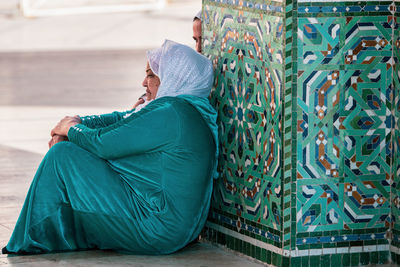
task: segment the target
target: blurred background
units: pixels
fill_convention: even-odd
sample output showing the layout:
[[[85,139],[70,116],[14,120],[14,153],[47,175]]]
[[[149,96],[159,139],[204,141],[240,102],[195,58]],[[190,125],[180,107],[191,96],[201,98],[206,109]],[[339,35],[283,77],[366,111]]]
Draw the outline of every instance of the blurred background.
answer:
[[[145,52],[149,49],[159,47],[166,38],[194,47],[192,36],[192,21],[195,14],[201,10],[201,0],[9,0],[0,0],[0,147],[13,148],[40,154],[46,154],[50,130],[65,115],[77,115],[98,114],[130,109],[140,95],[144,93],[142,83],[146,61]]]

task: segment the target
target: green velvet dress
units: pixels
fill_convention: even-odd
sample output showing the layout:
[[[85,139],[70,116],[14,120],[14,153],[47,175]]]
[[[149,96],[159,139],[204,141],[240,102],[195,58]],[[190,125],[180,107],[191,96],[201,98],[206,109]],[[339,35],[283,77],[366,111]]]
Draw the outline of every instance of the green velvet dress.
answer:
[[[41,163],[34,178],[10,241],[2,252],[23,254],[94,249],[109,249],[129,253],[152,254],[165,254],[175,252],[197,237],[204,225],[208,213],[218,150],[217,137],[216,113],[206,98],[185,95],[174,97],[164,97],[153,101],[137,113],[127,112],[116,112],[104,115],[82,117],[82,123],[70,128],[68,135],[70,142],[61,142],[53,146],[48,152]]]

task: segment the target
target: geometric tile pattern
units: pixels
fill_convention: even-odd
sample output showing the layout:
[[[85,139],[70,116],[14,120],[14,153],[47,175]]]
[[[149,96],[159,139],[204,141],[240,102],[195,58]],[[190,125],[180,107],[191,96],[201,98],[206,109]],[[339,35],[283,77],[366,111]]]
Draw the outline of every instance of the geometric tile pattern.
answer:
[[[394,20],[393,43],[393,56],[395,64],[394,65],[392,85],[394,91],[393,95],[394,101],[393,111],[394,117],[394,126],[393,135],[394,153],[392,171],[394,181],[392,184],[392,206],[393,232],[393,238],[392,245],[400,249],[400,154],[400,120],[399,122],[400,114],[400,68],[399,64],[400,56],[400,18],[400,2],[395,2],[396,6]],[[392,255],[392,258],[396,259],[396,263],[400,263],[400,253],[396,253],[396,255]]]
[[[386,239],[386,237],[385,233],[372,234],[368,233],[369,234],[357,234],[343,235],[333,236],[315,237],[297,238],[296,243],[299,245],[307,244],[328,243],[328,244],[334,242],[346,242],[362,240],[381,240]]]
[[[233,5],[238,8],[248,8],[252,10],[252,11],[261,12],[283,12],[283,6],[280,4],[273,3],[272,1],[256,0],[248,1],[241,0],[243,1],[233,0],[210,0],[207,2],[215,4],[222,4]],[[282,0],[278,0],[274,2],[282,2]]]
[[[274,230],[280,230],[282,223],[281,198],[282,194],[281,175],[281,122],[282,118],[281,103],[283,59],[282,46],[280,42],[283,30],[282,18],[278,16],[267,15],[261,16],[252,12],[234,9],[222,12],[223,7],[210,7],[207,3],[204,7],[204,52],[212,57],[216,71],[215,88],[212,94],[212,103],[217,109],[219,116],[219,132],[221,147],[221,155],[219,159],[220,179],[214,184],[213,207],[221,212],[226,212],[238,216],[240,220],[250,220]]]
[[[298,9],[298,13],[302,15],[304,14],[317,13],[321,13],[328,14],[328,16],[340,16],[344,13],[351,13],[365,16],[366,11],[368,15],[379,15],[383,12],[387,12],[392,10],[394,3],[391,1],[366,1],[362,2],[354,1],[350,1],[353,3],[347,3],[344,1],[333,1],[330,3],[320,3],[311,3],[310,1],[302,3]]]
[[[298,232],[348,229],[389,227],[390,221],[390,208],[391,160],[392,156],[391,135],[392,122],[391,105],[392,46],[391,48],[392,21],[386,16],[374,17],[374,22],[370,22],[370,17],[344,17],[298,18],[298,86],[297,153],[298,157],[297,178],[298,214],[297,218]]]
[[[211,209],[205,235],[209,239],[276,266],[351,265],[388,262],[389,254],[388,239],[392,240],[390,248],[393,262],[400,253],[400,121],[400,70],[399,1],[279,1],[203,0],[203,52],[213,60],[215,71],[215,82],[211,100],[218,112],[220,148],[219,169],[220,177],[215,182]]]
[[[254,235],[261,239],[265,242],[268,242],[274,244],[280,244],[280,235],[276,235],[277,231],[269,232],[267,227],[262,227],[260,228],[250,221],[242,218],[238,216],[229,216],[220,214],[212,210],[209,215],[209,220],[221,223],[225,226],[238,231],[240,233],[246,233]]]
[[[283,115],[284,119],[283,124],[283,173],[283,212],[284,216],[283,225],[283,250],[290,250],[295,247],[296,211],[296,184],[295,180],[296,174],[296,132],[292,129],[296,129],[296,98],[297,90],[293,89],[297,87],[296,61],[297,55],[297,34],[297,20],[295,19],[297,11],[297,2],[293,0],[293,3],[285,3],[285,34],[284,38],[285,56],[284,69],[285,67],[285,79],[283,95]]]

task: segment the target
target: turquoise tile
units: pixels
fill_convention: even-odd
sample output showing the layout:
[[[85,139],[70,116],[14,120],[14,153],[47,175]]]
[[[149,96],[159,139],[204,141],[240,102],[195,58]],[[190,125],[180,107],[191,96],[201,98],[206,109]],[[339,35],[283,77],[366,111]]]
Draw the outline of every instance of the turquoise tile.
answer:
[[[389,244],[383,234],[392,223],[395,229],[400,229],[400,211],[391,201],[400,202],[400,193],[396,191],[400,181],[396,173],[400,168],[400,156],[393,152],[400,150],[400,120],[393,121],[390,114],[400,117],[399,102],[395,103],[396,96],[400,95],[399,64],[389,65],[391,56],[399,63],[400,50],[395,41],[399,39],[399,31],[393,31],[394,20],[389,17],[388,8],[380,12],[380,6],[389,6],[390,1],[380,1],[378,10],[375,1],[310,3],[286,2],[289,13],[283,15],[272,12],[261,13],[255,6],[243,8],[233,2],[218,3],[213,0],[203,0],[205,19],[203,24],[204,38],[204,53],[216,59],[215,86],[211,100],[219,115],[219,135],[221,140],[220,175],[213,186],[219,190],[213,197],[212,209],[217,215],[210,220],[214,223],[236,232],[238,219],[255,229],[241,230],[241,234],[280,248],[297,250]],[[289,260],[291,264],[345,266],[371,263],[375,264],[387,262],[389,251],[355,254],[315,256]],[[217,238],[210,234],[211,238],[236,250],[273,264],[287,264],[286,259],[261,250],[237,239],[233,240],[218,232]],[[277,238],[258,234],[257,229],[274,234]],[[339,13],[332,12],[333,7],[350,9]],[[300,239],[317,238],[304,245]],[[337,237],[337,241],[327,242],[325,237]],[[257,4],[271,2],[254,0]],[[358,221],[359,215],[369,215]],[[304,7],[313,8],[308,14]],[[388,177],[393,177],[392,188]],[[360,6],[366,10],[355,11]]]

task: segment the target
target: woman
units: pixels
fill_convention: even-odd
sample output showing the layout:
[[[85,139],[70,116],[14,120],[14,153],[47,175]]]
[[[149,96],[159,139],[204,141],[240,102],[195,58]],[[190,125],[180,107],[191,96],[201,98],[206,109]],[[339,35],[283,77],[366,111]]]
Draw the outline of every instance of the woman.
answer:
[[[116,112],[108,115],[64,118],[52,131],[53,136],[68,136],[69,142],[57,142],[45,156],[34,178],[12,236],[3,253],[27,254],[90,249],[109,249],[130,253],[153,254],[165,254],[177,251],[198,236],[206,220],[212,189],[212,178],[216,169],[217,143],[216,113],[207,100],[213,80],[213,73],[210,61],[189,47],[167,40],[160,49],[148,52],[149,74],[159,76],[159,86],[147,86],[150,102],[138,111]]]

